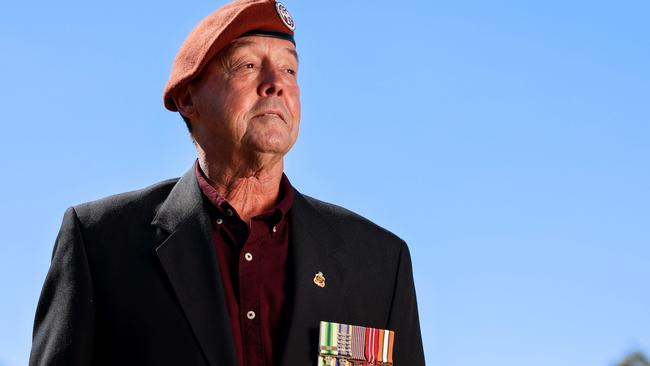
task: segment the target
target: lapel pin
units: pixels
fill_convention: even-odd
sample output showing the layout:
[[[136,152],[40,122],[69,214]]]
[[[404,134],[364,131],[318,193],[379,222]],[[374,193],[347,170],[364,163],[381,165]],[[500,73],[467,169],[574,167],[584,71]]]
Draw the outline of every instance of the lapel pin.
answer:
[[[322,272],[317,272],[319,273],[316,273],[313,279],[314,284],[315,284],[321,288],[324,288],[325,286],[325,278]]]

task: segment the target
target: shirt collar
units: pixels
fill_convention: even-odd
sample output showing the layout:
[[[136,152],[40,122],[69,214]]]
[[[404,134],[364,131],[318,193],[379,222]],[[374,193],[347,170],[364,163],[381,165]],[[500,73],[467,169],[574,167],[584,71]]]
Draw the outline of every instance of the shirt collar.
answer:
[[[281,178],[278,195],[278,199],[274,207],[264,213],[255,216],[253,219],[271,220],[274,224],[282,221],[287,215],[293,204],[294,195],[293,188],[286,175],[283,173]],[[236,211],[224,197],[220,195],[214,187],[210,184],[208,179],[200,167],[197,159],[195,166],[195,172],[199,186],[203,194],[222,217],[229,216],[226,212],[230,208],[235,216],[239,218]]]

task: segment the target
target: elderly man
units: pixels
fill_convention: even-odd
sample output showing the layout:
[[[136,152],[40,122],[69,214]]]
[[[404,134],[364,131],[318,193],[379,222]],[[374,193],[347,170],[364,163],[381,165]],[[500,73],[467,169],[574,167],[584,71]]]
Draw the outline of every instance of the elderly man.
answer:
[[[387,343],[375,342],[385,359],[374,360],[371,364],[424,365],[424,361],[410,258],[406,244],[396,236],[348,210],[299,194],[283,173],[283,158],[297,139],[300,120],[300,95],[297,81],[298,60],[294,39],[294,22],[284,5],[271,0],[236,0],[211,14],[197,25],[180,48],[164,93],[164,104],[169,110],[178,111],[186,122],[197,150],[198,160],[180,179],[170,179],[142,189],[71,207],[66,211],[36,313],[30,365],[309,365],[326,362],[319,357],[319,324],[323,321],[395,331]]]

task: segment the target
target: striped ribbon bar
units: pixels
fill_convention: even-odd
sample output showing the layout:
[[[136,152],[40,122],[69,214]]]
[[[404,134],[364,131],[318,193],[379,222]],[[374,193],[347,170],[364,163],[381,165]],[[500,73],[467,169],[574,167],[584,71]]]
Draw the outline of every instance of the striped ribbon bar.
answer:
[[[358,326],[321,321],[320,325],[318,366],[393,366],[393,357],[394,331]]]

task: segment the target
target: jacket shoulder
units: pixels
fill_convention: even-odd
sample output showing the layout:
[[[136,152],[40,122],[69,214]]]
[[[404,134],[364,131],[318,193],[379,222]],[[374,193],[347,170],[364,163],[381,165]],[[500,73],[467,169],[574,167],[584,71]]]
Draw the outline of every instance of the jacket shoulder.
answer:
[[[334,229],[347,241],[352,243],[357,242],[371,241],[376,244],[383,243],[396,249],[401,249],[407,244],[400,237],[386,229],[376,224],[370,220],[350,210],[335,204],[329,203],[306,195],[302,195],[305,199],[321,216]]]
[[[86,226],[90,226],[113,219],[126,218],[133,220],[134,218],[153,219],[153,214],[165,199],[179,178],[173,178],[161,181],[141,189],[121,193],[72,206],[80,221]]]

